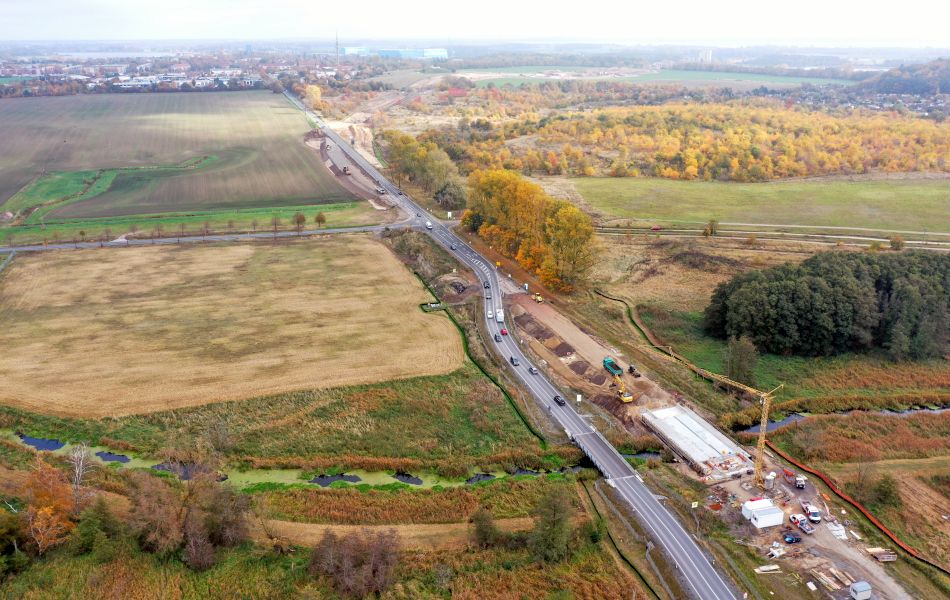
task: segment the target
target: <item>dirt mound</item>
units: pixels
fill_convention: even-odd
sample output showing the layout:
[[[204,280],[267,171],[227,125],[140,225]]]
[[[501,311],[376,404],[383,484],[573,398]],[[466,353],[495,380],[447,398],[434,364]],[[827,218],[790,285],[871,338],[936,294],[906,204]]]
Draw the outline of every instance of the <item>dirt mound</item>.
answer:
[[[584,376],[591,365],[585,361],[579,360],[573,362],[568,366],[573,372],[581,376]]]

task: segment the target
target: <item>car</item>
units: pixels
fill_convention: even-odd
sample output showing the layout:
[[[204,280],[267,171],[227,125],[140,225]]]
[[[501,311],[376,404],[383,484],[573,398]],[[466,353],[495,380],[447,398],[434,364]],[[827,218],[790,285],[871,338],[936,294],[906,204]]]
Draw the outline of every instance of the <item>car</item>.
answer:
[[[788,531],[783,534],[783,541],[788,544],[800,543],[802,539],[800,535],[792,531]]]
[[[652,232],[653,231],[660,231],[664,228],[658,225],[655,225],[650,228]]]
[[[501,335],[508,335],[508,331],[506,328],[502,328],[500,331]]]
[[[802,522],[807,522],[807,517],[803,514],[793,514],[788,517],[790,522],[797,525]]]
[[[494,317],[494,314],[492,310],[488,310],[487,312],[487,316],[490,320],[491,319]]]
[[[483,286],[485,289],[489,289],[490,287],[490,283],[486,281]]]
[[[516,357],[512,356],[511,358],[510,356],[510,363],[514,366],[516,367],[520,365],[520,360]]]
[[[555,395],[553,399],[555,403],[556,404],[560,406],[565,406],[566,402],[563,397],[559,395]]]
[[[419,214],[417,211],[416,216],[416,217],[420,217],[422,216],[420,212]]]
[[[494,340],[497,342],[501,342],[502,340],[502,339],[501,335],[497,334],[494,335]]]
[[[450,250],[454,251],[456,250],[456,246],[453,244],[450,245]]]
[[[539,370],[535,367],[530,367],[529,369],[529,373],[535,375],[539,374]]]

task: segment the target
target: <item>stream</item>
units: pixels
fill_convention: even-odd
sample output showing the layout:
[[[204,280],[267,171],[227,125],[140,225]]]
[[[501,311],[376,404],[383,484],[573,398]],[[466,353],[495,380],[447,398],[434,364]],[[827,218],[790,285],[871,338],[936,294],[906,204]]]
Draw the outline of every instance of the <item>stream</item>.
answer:
[[[263,483],[288,484],[311,484],[315,487],[325,488],[338,481],[354,484],[367,484],[373,486],[381,486],[398,483],[424,489],[435,487],[458,487],[513,476],[537,476],[545,473],[520,468],[511,474],[504,471],[478,472],[464,480],[444,478],[434,473],[417,473],[353,470],[342,473],[323,473],[313,476],[313,472],[300,469],[253,469],[226,469],[219,471],[219,480],[226,480],[240,489]],[[123,454],[102,446],[88,446],[97,463],[110,468],[149,469],[171,473],[186,481],[196,474],[194,465],[174,463],[164,463],[156,459],[129,454]],[[0,437],[15,441],[39,451],[46,451],[65,456],[75,445],[52,438],[42,438],[18,434],[10,430],[0,430]],[[567,467],[561,470],[575,470],[581,467]]]
[[[919,408],[913,408],[900,411],[885,410],[873,411],[867,411],[851,410],[826,414],[845,415],[849,415],[855,412],[873,412],[881,415],[901,417],[923,412],[934,414],[940,414],[950,409],[950,407],[936,408],[923,407]],[[768,421],[766,428],[766,432],[771,432],[781,427],[804,420],[816,415],[811,414],[791,413],[783,419],[778,421]],[[757,424],[750,427],[738,430],[737,433],[759,433],[761,425]]]

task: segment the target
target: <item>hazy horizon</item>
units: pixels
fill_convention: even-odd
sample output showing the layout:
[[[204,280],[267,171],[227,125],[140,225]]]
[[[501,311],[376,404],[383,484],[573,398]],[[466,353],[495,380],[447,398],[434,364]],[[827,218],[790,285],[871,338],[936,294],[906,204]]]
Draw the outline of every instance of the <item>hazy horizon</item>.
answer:
[[[682,0],[671,10],[665,5],[633,6],[601,2],[580,7],[575,3],[530,1],[518,4],[496,0],[482,0],[471,10],[431,0],[417,0],[400,4],[370,0],[361,4],[359,10],[321,6],[306,0],[279,0],[263,3],[247,0],[207,0],[198,6],[183,0],[168,0],[160,4],[129,4],[120,0],[39,0],[31,2],[0,0],[0,40],[7,42],[122,42],[331,40],[338,34],[342,44],[357,41],[414,41],[445,45],[464,43],[580,43],[632,46],[666,45],[736,47],[755,46],[814,48],[950,48],[946,24],[950,19],[950,5],[918,0],[903,4],[901,12],[869,10],[866,2],[847,0],[834,3],[804,0],[787,11],[763,9],[762,3],[746,0],[717,4],[695,0]]]

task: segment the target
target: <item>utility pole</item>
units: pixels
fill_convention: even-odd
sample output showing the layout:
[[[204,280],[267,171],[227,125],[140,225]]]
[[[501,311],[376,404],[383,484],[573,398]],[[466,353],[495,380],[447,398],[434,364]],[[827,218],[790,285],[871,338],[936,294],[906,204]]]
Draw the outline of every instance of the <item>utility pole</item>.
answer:
[[[339,40],[338,31],[336,31],[335,45],[336,57],[336,67],[339,68],[340,64],[340,55]]]

